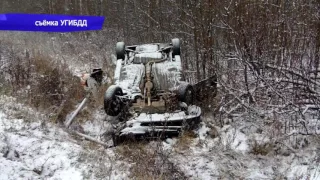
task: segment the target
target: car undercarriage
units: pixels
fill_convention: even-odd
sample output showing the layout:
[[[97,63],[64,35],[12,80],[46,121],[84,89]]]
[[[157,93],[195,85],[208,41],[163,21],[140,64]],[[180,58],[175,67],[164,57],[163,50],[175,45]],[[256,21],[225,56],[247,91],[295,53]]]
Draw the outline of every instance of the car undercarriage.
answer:
[[[119,119],[120,123],[115,125],[114,138],[115,144],[128,137],[135,138],[161,138],[179,134],[183,129],[192,128],[200,122],[201,112],[201,108],[195,105],[195,96],[194,87],[184,79],[180,51],[180,45],[181,43],[179,39],[172,39],[172,43],[155,43],[129,46],[125,46],[124,42],[118,42],[116,46],[116,52],[117,60],[115,74],[114,78],[115,82],[107,89],[104,99],[104,108],[107,115],[115,117]]]
[[[192,84],[186,80],[184,71],[182,67],[182,62],[180,46],[182,42],[177,38],[168,43],[153,43],[147,44],[126,46],[124,42],[118,42],[116,46],[116,65],[114,73],[113,83],[107,89],[104,94],[104,110],[107,116],[112,119],[112,123],[113,129],[111,133],[114,146],[126,140],[139,139],[161,139],[178,135],[184,130],[193,129],[197,127],[201,120],[202,110],[196,102],[199,101],[199,94],[208,93],[215,94],[217,82],[216,76]],[[99,99],[97,91],[102,82],[103,74],[102,69],[97,68],[90,74],[83,76],[81,81],[86,90],[95,97]],[[86,97],[77,109],[71,118],[66,123],[67,128],[71,124],[72,120],[85,104],[89,97]]]

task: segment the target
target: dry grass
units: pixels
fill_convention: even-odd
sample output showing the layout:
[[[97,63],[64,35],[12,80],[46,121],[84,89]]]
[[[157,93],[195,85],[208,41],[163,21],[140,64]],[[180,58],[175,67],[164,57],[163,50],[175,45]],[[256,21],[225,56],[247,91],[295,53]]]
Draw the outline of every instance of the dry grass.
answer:
[[[174,147],[175,151],[181,152],[185,151],[189,149],[191,144],[193,143],[195,137],[196,139],[197,135],[195,132],[191,131],[184,131],[179,137],[177,143],[174,144]]]
[[[273,144],[269,142],[263,143],[259,143],[256,141],[254,141],[252,147],[251,151],[249,152],[255,155],[262,155],[264,156],[268,154],[272,151],[273,151],[274,147],[274,145]]]
[[[142,179],[151,180],[158,179],[156,180],[173,179],[185,179],[184,175],[169,161],[168,156],[162,149],[160,143],[156,143],[156,146],[152,147],[145,143],[141,142],[130,142],[116,148],[116,154],[120,155],[119,159],[131,163],[130,176],[131,179]]]
[[[81,163],[81,162],[90,164],[92,166],[89,166],[90,170],[86,173],[82,174],[85,180],[86,179],[93,179],[91,178],[98,179],[111,179],[112,173],[114,171],[116,158],[108,154],[104,150],[95,148],[93,147],[94,149],[89,148],[89,150],[83,151],[80,154],[78,158],[78,162]]]
[[[145,144],[143,143],[128,143],[121,146],[117,147],[116,152],[120,155],[120,159],[128,162],[132,164],[131,171],[131,177],[129,178],[138,179],[163,179],[159,176],[155,177],[154,170],[154,166],[156,162],[156,152],[151,150],[147,149]]]
[[[17,97],[20,103],[24,103],[39,110],[50,114],[50,120],[54,122],[59,122],[63,121],[68,113],[73,110],[75,105],[83,98],[84,92],[79,82],[79,79],[72,74],[68,69],[66,65],[60,62],[56,62],[52,59],[42,54],[36,54],[32,57],[28,56],[25,57],[12,54],[10,69],[5,72],[10,78],[5,85],[7,89],[11,89],[11,92],[6,92],[7,95]]]

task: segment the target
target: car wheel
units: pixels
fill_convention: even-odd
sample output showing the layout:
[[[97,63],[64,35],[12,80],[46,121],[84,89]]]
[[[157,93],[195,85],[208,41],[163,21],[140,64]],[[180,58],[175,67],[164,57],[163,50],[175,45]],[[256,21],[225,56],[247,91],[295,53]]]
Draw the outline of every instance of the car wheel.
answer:
[[[107,89],[107,90],[105,94],[104,101],[104,108],[107,115],[114,116],[118,116],[122,109],[122,104],[121,99],[117,96],[122,96],[123,94],[122,90],[119,86],[113,85]]]
[[[117,59],[121,59],[124,60],[125,58],[125,43],[123,42],[117,42],[116,47],[116,53]]]
[[[182,102],[184,102],[188,105],[190,105],[194,103],[194,91],[192,86],[188,83],[184,83],[180,85],[178,89],[178,100]]]
[[[179,40],[181,39],[175,38],[173,39],[172,40],[172,44],[173,48],[172,46],[173,53],[172,51],[173,58],[175,55],[180,55],[181,51],[180,50],[181,41]]]

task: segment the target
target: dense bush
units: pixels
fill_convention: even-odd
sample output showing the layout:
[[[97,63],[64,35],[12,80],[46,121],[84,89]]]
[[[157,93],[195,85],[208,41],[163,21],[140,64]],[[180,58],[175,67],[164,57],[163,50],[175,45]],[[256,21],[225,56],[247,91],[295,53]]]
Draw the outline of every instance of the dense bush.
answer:
[[[1,74],[1,92],[5,94],[17,97],[20,101],[38,109],[39,110],[45,111],[49,114],[53,115],[54,120],[64,120],[66,114],[70,112],[79,101],[85,94],[79,82],[79,78],[73,75],[73,74],[63,62],[57,61],[46,55],[38,53],[31,55],[27,50],[22,56],[20,51],[12,49],[9,53],[8,59],[1,61],[6,61],[6,64],[3,64]]]

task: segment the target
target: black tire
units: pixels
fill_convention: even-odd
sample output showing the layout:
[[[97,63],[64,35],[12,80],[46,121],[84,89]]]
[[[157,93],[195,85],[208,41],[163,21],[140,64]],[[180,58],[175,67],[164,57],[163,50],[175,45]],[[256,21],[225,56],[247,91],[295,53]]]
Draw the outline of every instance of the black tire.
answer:
[[[185,83],[181,84],[178,88],[178,93],[177,91],[178,99],[179,101],[184,102],[188,105],[190,105],[194,104],[194,99],[195,97],[193,87],[188,83]]]
[[[93,71],[90,76],[93,78],[100,84],[102,83],[103,76],[103,72],[101,68],[95,68],[97,69],[93,69]]]
[[[173,45],[172,50],[173,50],[172,53],[173,57],[177,56],[175,55],[180,55],[181,54],[181,50],[180,49],[181,43],[180,39],[176,38],[175,38],[173,39],[172,40],[172,47]]]
[[[118,116],[122,109],[122,104],[121,99],[117,96],[122,96],[123,94],[122,90],[119,86],[113,85],[109,87],[105,93],[104,100],[104,108],[107,115],[112,116]]]
[[[125,58],[125,43],[123,42],[117,42],[116,47],[116,53],[117,59],[121,59],[124,60]]]

